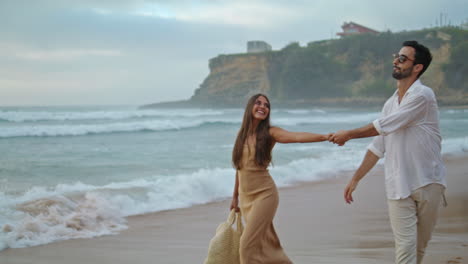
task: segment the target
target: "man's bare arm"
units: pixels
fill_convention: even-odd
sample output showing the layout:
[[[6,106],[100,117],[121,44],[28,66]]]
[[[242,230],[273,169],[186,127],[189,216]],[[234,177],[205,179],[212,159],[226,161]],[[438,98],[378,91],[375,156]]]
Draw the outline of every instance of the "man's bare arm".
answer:
[[[369,150],[368,150],[360,166],[356,171],[354,175],[345,188],[344,193],[344,197],[345,201],[349,204],[354,201],[353,200],[352,193],[356,188],[359,182],[375,165],[379,159],[379,157]]]
[[[329,141],[339,145],[339,146],[343,146],[348,140],[358,138],[370,137],[379,135],[378,131],[377,131],[372,123],[369,124],[363,127],[350,130],[341,130],[335,133],[330,137]]]

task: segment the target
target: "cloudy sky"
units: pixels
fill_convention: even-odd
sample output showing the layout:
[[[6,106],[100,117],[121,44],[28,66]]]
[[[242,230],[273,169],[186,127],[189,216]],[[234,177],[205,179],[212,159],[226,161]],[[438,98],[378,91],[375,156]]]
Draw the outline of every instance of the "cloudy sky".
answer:
[[[266,40],[276,51],[294,40],[305,46],[310,41],[334,38],[343,22],[354,21],[379,31],[390,30],[394,32],[434,26],[441,13],[445,14],[444,22],[459,25],[468,18],[468,0],[400,0],[388,1],[364,0],[153,0],[0,0],[0,105],[82,105],[113,104],[138,105],[155,102],[188,99],[209,73],[208,60],[220,54],[238,53],[245,52],[247,40]]]

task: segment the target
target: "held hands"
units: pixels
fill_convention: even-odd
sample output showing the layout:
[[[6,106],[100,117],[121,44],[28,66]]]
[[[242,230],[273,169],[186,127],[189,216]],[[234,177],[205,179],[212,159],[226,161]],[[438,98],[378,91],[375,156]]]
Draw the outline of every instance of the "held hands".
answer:
[[[329,134],[328,141],[338,145],[339,146],[343,146],[347,141],[351,139],[351,138],[348,131],[346,130],[340,130],[340,131],[333,133]]]

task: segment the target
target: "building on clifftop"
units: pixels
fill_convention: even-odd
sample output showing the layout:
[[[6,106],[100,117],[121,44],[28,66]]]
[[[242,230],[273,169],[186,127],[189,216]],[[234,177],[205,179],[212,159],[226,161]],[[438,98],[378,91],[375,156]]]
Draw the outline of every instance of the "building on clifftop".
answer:
[[[347,23],[345,22],[342,26],[343,32],[340,32],[336,34],[342,37],[346,36],[351,35],[366,33],[371,33],[375,34],[380,33],[377,31],[364,26],[360,25],[356,23],[352,22]]]
[[[466,19],[464,23],[461,24],[461,28],[464,30],[468,30],[468,19]]]
[[[264,41],[248,41],[247,44],[247,53],[255,53],[271,51],[272,49],[271,45]]]

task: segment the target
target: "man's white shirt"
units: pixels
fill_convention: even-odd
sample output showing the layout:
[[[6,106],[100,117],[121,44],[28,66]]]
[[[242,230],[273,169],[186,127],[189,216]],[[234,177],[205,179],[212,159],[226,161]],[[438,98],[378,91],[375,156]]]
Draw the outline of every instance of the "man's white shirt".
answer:
[[[414,190],[432,183],[438,183],[446,186],[445,169],[441,155],[441,137],[439,127],[439,113],[436,99],[432,89],[424,85],[417,79],[406,92],[399,104],[398,99],[397,91],[384,104],[381,117],[375,120],[373,124],[379,134],[367,148],[381,159],[385,156],[385,177],[387,198],[394,200],[407,198]]]

